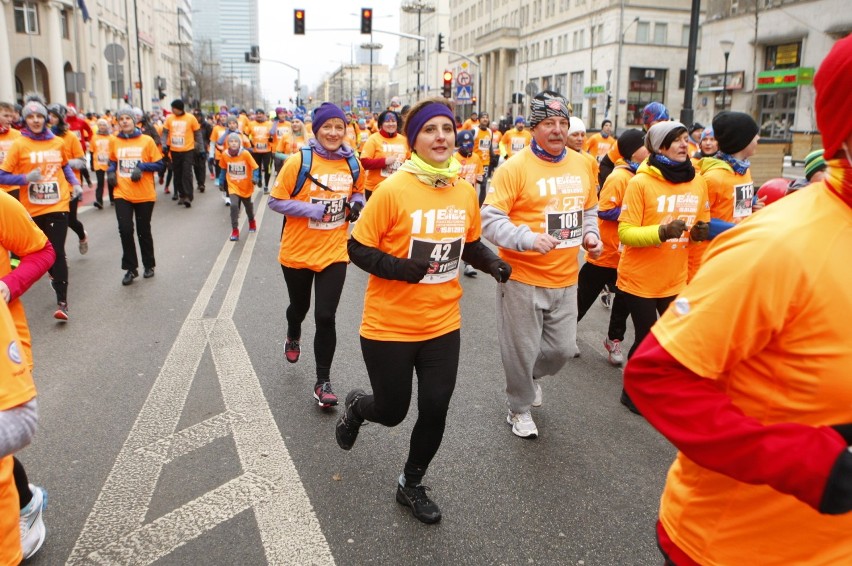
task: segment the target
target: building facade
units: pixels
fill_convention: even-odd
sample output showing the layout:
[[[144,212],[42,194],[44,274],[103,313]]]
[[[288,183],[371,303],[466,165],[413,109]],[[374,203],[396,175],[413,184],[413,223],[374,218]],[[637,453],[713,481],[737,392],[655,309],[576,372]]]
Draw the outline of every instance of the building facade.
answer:
[[[79,3],[75,0],[13,0],[0,3],[0,85],[0,99],[22,101],[24,94],[33,91],[42,93],[49,102],[73,103],[83,110],[102,111],[129,103],[147,109],[158,108],[164,98],[175,98],[181,95],[181,84],[187,85],[186,67],[192,59],[190,0],[157,0],[153,3],[134,0],[98,0]]]
[[[437,42],[439,33],[448,38],[450,15],[450,0],[402,0],[400,16],[400,33],[427,38],[421,41],[405,37],[401,38],[395,61],[390,73],[390,85],[389,96],[399,96],[403,105],[410,105],[423,98],[440,95],[442,87],[442,73],[449,68],[449,53],[438,53]],[[453,1],[453,12],[457,10],[456,5],[461,2]],[[445,38],[445,47],[450,47]]]
[[[790,140],[795,132],[812,132],[816,130],[813,79],[814,73],[834,42],[852,32],[852,4],[847,0],[710,0],[707,4],[707,20],[702,27],[702,49],[698,59],[699,81],[696,100],[696,119],[709,122],[713,115],[724,108],[748,112],[759,122],[761,137]],[[729,42],[728,73],[724,68],[723,42]]]

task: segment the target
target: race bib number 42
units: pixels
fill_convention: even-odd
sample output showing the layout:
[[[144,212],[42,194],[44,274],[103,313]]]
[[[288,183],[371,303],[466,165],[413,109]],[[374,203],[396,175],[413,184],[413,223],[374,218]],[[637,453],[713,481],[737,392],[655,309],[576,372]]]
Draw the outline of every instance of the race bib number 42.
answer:
[[[463,244],[462,237],[444,240],[435,240],[412,238],[409,251],[409,258],[416,259],[426,259],[429,263],[429,268],[426,275],[419,283],[432,284],[443,283],[458,278]]]

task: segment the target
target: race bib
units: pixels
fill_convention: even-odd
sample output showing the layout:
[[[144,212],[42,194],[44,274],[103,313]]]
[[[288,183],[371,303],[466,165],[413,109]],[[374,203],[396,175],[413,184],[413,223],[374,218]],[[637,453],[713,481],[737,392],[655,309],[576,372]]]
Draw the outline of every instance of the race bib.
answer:
[[[172,135],[171,138],[171,146],[175,147],[183,147],[185,144],[185,137],[182,135]]]
[[[231,179],[236,181],[245,180],[247,177],[247,168],[245,163],[228,163],[228,174]]]
[[[489,151],[491,147],[491,140],[487,138],[481,138],[479,141],[479,150],[484,151]]]
[[[409,258],[414,259],[425,259],[429,261],[429,268],[426,275],[420,282],[426,284],[437,284],[447,282],[458,278],[463,244],[463,239],[459,237],[454,239],[440,240],[435,240],[412,238],[410,243]]]
[[[266,142],[258,142],[260,143],[256,143],[255,147],[257,151],[266,151],[268,147],[268,146]]]
[[[381,171],[381,175],[384,177],[388,177],[398,170],[401,165],[399,158],[397,157],[395,161],[389,165],[385,166]]]
[[[108,153],[100,153],[96,154],[97,159],[100,164],[107,164],[109,160],[109,156]]]
[[[582,235],[583,209],[577,209],[564,212],[545,212],[546,219],[547,233],[559,241],[555,248],[562,248],[577,247],[582,244]]]
[[[133,171],[136,166],[140,160],[136,159],[121,159],[118,163],[118,176],[125,178],[130,178]]]
[[[326,207],[326,213],[322,220],[318,221],[310,218],[307,226],[311,229],[322,230],[328,230],[335,229],[343,225],[346,216],[345,203],[345,198],[335,198],[331,199],[312,197],[310,202],[324,204]]]
[[[746,183],[748,184],[736,185],[734,187],[734,207],[733,216],[736,220],[750,216],[752,212],[752,200],[754,193],[753,183]]]
[[[48,181],[46,182],[37,182],[29,183],[28,188],[28,195],[30,203],[37,205],[51,205],[60,202],[60,189],[58,181]]]
[[[523,138],[513,138],[511,143],[511,147],[513,152],[518,152],[524,149],[525,143]]]

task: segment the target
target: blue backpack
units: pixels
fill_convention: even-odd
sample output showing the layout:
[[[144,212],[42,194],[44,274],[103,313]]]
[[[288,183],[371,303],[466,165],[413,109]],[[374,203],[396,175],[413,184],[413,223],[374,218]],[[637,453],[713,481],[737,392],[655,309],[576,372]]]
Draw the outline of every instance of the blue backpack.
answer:
[[[302,189],[306,181],[309,179],[318,186],[326,190],[333,190],[320,182],[310,174],[312,163],[312,150],[308,146],[300,148],[301,159],[301,163],[299,171],[291,198],[295,197]],[[357,157],[353,154],[346,158],[353,181],[353,188],[356,184],[361,172],[361,167]]]

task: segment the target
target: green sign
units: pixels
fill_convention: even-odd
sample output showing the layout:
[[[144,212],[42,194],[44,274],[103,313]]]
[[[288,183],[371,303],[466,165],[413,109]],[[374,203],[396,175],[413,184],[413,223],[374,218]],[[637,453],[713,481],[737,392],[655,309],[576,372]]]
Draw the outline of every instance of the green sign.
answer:
[[[797,67],[799,68],[764,71],[757,74],[757,90],[785,88],[794,88],[801,85],[808,85],[813,84],[814,67]]]
[[[589,97],[594,96],[598,94],[602,94],[606,92],[605,85],[592,85],[590,86],[586,86],[583,91],[584,97]]]

